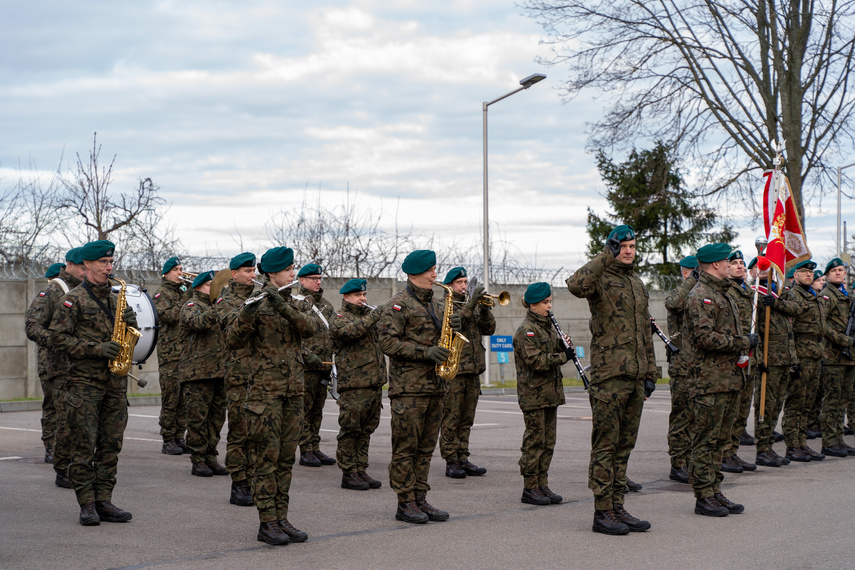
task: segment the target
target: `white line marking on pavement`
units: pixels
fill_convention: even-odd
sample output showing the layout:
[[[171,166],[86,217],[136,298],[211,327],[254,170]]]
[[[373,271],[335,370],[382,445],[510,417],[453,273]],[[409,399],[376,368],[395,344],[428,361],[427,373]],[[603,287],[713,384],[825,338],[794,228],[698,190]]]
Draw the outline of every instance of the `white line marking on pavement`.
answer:
[[[7,457],[0,457],[0,461],[7,460],[15,460],[22,459],[22,457],[18,456],[11,456]]]
[[[141,438],[131,437],[124,437],[123,440],[133,440],[138,441],[153,442],[162,443],[162,440],[156,439]]]
[[[148,418],[160,419],[159,418],[159,416],[151,415],[133,414],[129,414],[129,417]]]
[[[339,433],[339,430],[326,429],[322,428],[321,427],[320,431],[325,432],[335,433]]]
[[[38,429],[20,428],[11,427],[0,426],[0,429],[5,429],[9,430],[22,431],[37,432],[41,433],[42,429]]]
[[[473,424],[472,427],[479,427],[494,426],[498,426],[502,424],[494,423],[482,423],[480,424]]]

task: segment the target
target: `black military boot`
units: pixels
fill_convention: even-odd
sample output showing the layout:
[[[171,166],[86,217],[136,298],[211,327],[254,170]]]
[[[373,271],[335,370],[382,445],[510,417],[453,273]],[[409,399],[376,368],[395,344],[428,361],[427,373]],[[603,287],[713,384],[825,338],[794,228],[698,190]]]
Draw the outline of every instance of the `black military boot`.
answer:
[[[695,514],[713,517],[723,517],[729,515],[729,510],[718,502],[718,500],[714,497],[700,498],[696,499]]]
[[[449,520],[450,516],[449,513],[440,509],[434,507],[427,502],[425,494],[417,494],[415,502],[418,509],[428,516],[428,520],[437,522]]]
[[[642,485],[633,481],[627,477],[626,493],[627,492],[638,492],[642,489]]]
[[[732,456],[723,460],[721,464],[721,471],[729,473],[741,473],[744,471],[742,466],[733,461]]]
[[[817,452],[813,450],[807,446],[800,447],[802,452],[810,456],[813,461],[820,461],[825,459],[825,455]]]
[[[618,518],[614,510],[611,509],[607,510],[595,510],[592,528],[593,532],[597,532],[609,535],[625,535],[629,534],[630,530],[628,526]]]
[[[731,459],[737,464],[741,466],[744,471],[756,471],[757,467],[756,464],[750,463],[740,458],[738,455],[734,454]]]
[[[421,511],[414,501],[410,501],[408,502],[399,502],[396,513],[395,518],[400,521],[417,524],[423,524],[428,522],[428,515]]]
[[[548,486],[541,486],[540,488],[541,494],[549,500],[551,504],[559,504],[563,501],[563,497],[551,491]]]
[[[721,506],[727,509],[729,514],[739,514],[744,512],[744,505],[735,503],[726,498],[723,494],[719,492],[714,494],[714,497],[718,502]]]
[[[132,518],[132,514],[119,508],[109,501],[95,501],[95,508],[100,520],[107,522],[129,522]]]
[[[220,476],[224,476],[229,475],[228,470],[221,464],[215,460],[211,461],[206,461],[207,466],[211,469],[213,475]]]
[[[767,452],[769,453],[773,456],[780,460],[782,465],[788,465],[792,462],[789,458],[781,456],[778,454],[772,449],[771,449]]]
[[[233,481],[231,487],[230,500],[230,504],[241,506],[253,506],[254,503],[251,492],[245,479],[241,481]]]
[[[312,467],[321,467],[321,462],[315,455],[311,450],[306,452],[301,452],[299,463],[300,465]]]
[[[84,526],[95,526],[100,524],[100,518],[96,510],[94,502],[89,502],[81,505],[80,516],[80,524]]]
[[[788,447],[786,451],[786,457],[792,461],[801,462],[809,462],[813,459],[811,456],[805,453],[798,447]]]
[[[613,512],[614,512],[618,520],[623,523],[629,528],[630,532],[643,532],[648,530],[652,527],[649,521],[647,521],[638,519],[627,512],[622,504],[614,504]]]
[[[680,468],[671,467],[669,477],[670,479],[681,483],[688,484],[689,482],[688,473],[685,467],[678,467]]]
[[[771,467],[780,467],[782,464],[781,459],[771,454],[771,450],[757,453],[756,460],[756,465],[760,466]]]
[[[70,478],[66,475],[59,474],[56,474],[55,483],[56,487],[66,488],[70,489],[71,487]]]
[[[303,542],[308,539],[308,535],[306,532],[296,529],[287,519],[283,519],[277,522],[282,532],[284,532],[288,536],[291,542]]]
[[[183,455],[183,449],[174,441],[164,441],[162,448],[162,454],[173,455]]]
[[[835,457],[848,457],[849,455],[847,450],[842,447],[838,445],[834,445],[829,447],[822,446],[821,450],[824,455]]]
[[[852,456],[855,455],[855,447],[849,446],[849,445],[845,443],[841,443],[840,446],[847,451],[848,455]]]
[[[176,438],[175,443],[182,449],[183,453],[190,453],[191,451],[184,438]]]
[[[207,465],[204,461],[193,463],[191,470],[191,474],[195,476],[204,477],[213,477],[214,473]]]
[[[772,433],[774,443],[776,443],[784,441],[785,437],[784,435],[776,431],[773,431],[773,435]]]
[[[465,478],[467,474],[466,473],[461,466],[459,462],[447,462],[446,469],[445,473],[447,477],[458,479],[461,478]]]
[[[854,429],[848,425],[844,427],[844,435],[855,435],[855,429]]]
[[[364,482],[368,483],[371,489],[379,489],[382,485],[381,481],[377,480],[370,476],[364,471],[358,471],[357,474]]]
[[[816,439],[821,437],[821,430],[818,428],[808,428],[806,431],[806,438],[809,439]]]
[[[287,545],[290,541],[290,537],[281,530],[277,521],[261,522],[257,535],[257,540],[272,545]]]
[[[458,463],[463,470],[468,476],[480,476],[486,474],[486,468],[480,467],[472,463],[467,459],[466,459]]]
[[[524,488],[521,498],[521,502],[523,503],[542,506],[551,504],[551,500],[542,493],[539,487],[535,487],[530,489]]]
[[[335,465],[337,460],[332,457],[328,456],[319,450],[312,452],[316,458],[322,465]]]
[[[341,488],[353,490],[368,490],[370,487],[369,483],[364,481],[355,473],[347,473],[342,475]]]
[[[739,442],[740,446],[750,446],[755,445],[755,441],[753,437],[744,430],[738,437]]]

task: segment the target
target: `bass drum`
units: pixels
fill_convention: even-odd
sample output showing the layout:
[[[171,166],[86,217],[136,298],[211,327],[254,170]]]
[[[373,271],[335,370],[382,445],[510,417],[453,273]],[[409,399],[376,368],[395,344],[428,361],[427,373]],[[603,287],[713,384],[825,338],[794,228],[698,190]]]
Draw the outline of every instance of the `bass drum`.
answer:
[[[135,347],[132,360],[133,364],[138,365],[145,364],[147,360],[155,350],[159,327],[158,325],[157,312],[153,303],[147,292],[136,285],[126,284],[126,297],[127,305],[133,309],[136,315],[138,329],[142,335]],[[118,295],[121,288],[115,285],[111,290]]]

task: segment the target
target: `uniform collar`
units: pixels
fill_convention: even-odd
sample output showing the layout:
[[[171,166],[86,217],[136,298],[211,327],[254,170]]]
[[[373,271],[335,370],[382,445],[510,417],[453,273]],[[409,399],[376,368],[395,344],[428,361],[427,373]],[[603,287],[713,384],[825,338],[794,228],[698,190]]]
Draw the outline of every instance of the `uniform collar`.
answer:
[[[73,276],[64,269],[61,269],[58,278],[60,279],[68,285],[69,289],[71,289],[77,286],[81,283],[80,279]]]
[[[314,292],[306,288],[301,285],[299,289],[299,294],[305,297],[312,297],[317,305],[323,298],[323,287],[320,288],[318,292]]]
[[[111,292],[111,285],[109,281],[103,285],[99,285],[92,282],[84,276],[84,280],[95,296],[101,299],[108,298]]]
[[[433,296],[433,289],[425,289],[417,286],[412,283],[412,281],[408,280],[407,285],[408,288],[416,299],[423,303],[427,303],[431,301]]]
[[[528,309],[526,316],[529,320],[542,326],[547,327],[551,321],[548,316],[539,315],[530,309]]]
[[[347,312],[353,313],[358,315],[362,315],[366,314],[372,310],[363,305],[359,305],[342,300],[342,311]]]
[[[726,292],[729,287],[731,287],[731,283],[729,279],[720,279],[706,272],[701,272],[700,280],[709,286],[718,291],[723,293]]]
[[[194,291],[193,295],[194,299],[202,304],[207,305],[211,305],[210,295],[203,293],[199,291]]]

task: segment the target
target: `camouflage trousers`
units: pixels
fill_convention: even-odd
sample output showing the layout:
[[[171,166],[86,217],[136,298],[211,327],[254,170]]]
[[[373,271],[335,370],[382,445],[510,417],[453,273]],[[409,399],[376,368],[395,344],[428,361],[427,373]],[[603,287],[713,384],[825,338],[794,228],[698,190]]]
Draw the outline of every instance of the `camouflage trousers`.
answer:
[[[442,422],[439,443],[442,458],[449,462],[466,461],[470,455],[469,444],[471,429],[474,422],[476,409],[480,393],[480,376],[475,374],[459,374],[454,378],[448,381],[448,390],[444,397]]]
[[[807,428],[813,430],[820,430],[820,417],[823,395],[823,382],[822,384],[823,365],[821,360],[818,369],[818,374],[812,383],[808,382],[806,400]]]
[[[784,414],[782,424],[787,448],[806,446],[807,442],[806,434],[808,413],[808,400],[809,384],[815,384],[818,377],[821,364],[821,359],[800,358],[799,373],[791,380],[788,394],[784,406]]]
[[[740,398],[740,390],[700,395],[691,398],[695,428],[693,433],[692,454],[689,464],[690,479],[696,498],[707,498],[720,492],[720,484],[723,479],[721,464],[725,447],[728,443],[738,410]]]
[[[843,432],[845,408],[852,386],[852,382],[855,377],[855,366],[832,365],[822,364],[822,386],[823,396],[820,417],[820,422],[822,434],[822,444],[825,448],[844,443]]]
[[[310,371],[304,371],[303,417],[304,417],[300,442],[301,452],[319,451],[320,435],[320,428],[323,416],[323,409],[326,401],[328,387],[320,382],[330,379],[330,372]]]
[[[846,407],[845,413],[846,419],[845,425],[851,427],[855,427],[855,374],[850,378],[844,377],[844,382],[842,385],[842,393],[843,401]],[[847,368],[852,368],[851,366]]]
[[[225,422],[226,406],[223,379],[208,379],[182,383],[181,389],[183,393],[187,414],[187,432],[186,443],[191,451],[191,462],[195,464],[199,462],[215,462],[218,456],[217,447],[220,440],[220,433]]]
[[[519,462],[520,472],[524,479],[524,488],[529,489],[548,486],[548,471],[553,457],[557,434],[557,406],[524,411],[523,412],[525,426]]]
[[[58,419],[54,388],[54,381],[45,374],[39,374],[41,386],[43,393],[41,425],[42,429],[42,439],[46,452],[52,452],[57,426]]]
[[[751,370],[751,374],[746,376],[744,387],[740,392],[739,402],[737,414],[731,432],[730,444],[725,447],[724,453],[724,457],[737,454],[740,446],[739,440],[739,436],[747,433],[747,428],[748,420],[754,395],[757,365],[752,361]]]
[[[389,466],[390,487],[397,493],[399,502],[415,501],[415,494],[426,494],[430,489],[428,478],[431,458],[436,446],[442,415],[443,395],[425,395],[423,396],[399,396],[391,400],[391,424],[392,456]]]
[[[118,459],[123,443],[123,434],[128,421],[127,396],[125,391],[108,390],[71,381],[68,386],[65,401],[66,422],[68,427],[68,448],[70,453],[68,475],[80,505],[94,501],[110,501],[116,482]]]
[[[161,390],[161,410],[159,419],[160,433],[164,442],[173,441],[184,437],[187,425],[186,408],[179,378],[176,373],[178,362],[164,364],[159,370],[159,378]]]
[[[792,375],[790,366],[769,366],[769,371],[767,375],[764,420],[763,424],[759,423],[761,393],[761,384],[762,374],[758,373],[758,381],[756,382],[754,402],[755,426],[755,442],[757,454],[770,450],[773,444],[773,432],[776,427],[786,398],[789,393]]]
[[[623,504],[627,480],[626,473],[628,460],[635,445],[642,413],[644,398],[643,382],[639,379],[628,377],[618,377],[594,384],[589,387],[589,398],[593,417],[591,438],[592,444],[589,469],[588,484],[594,495],[596,510],[607,510],[612,508],[614,504]]]
[[[380,415],[382,407],[382,388],[362,388],[342,391],[338,400],[339,412],[338,422],[340,427],[337,442],[336,458],[339,467],[344,474],[367,471],[368,463],[368,457],[370,437],[379,425]]]
[[[669,417],[669,426],[667,438],[671,466],[678,469],[687,466],[691,451],[692,429],[692,417],[689,401],[686,375],[672,375],[670,380],[671,410]]]
[[[287,518],[289,503],[289,493],[296,451],[300,440],[303,405],[302,395],[292,397],[278,397],[247,401],[245,407],[249,431],[249,458],[253,467],[254,476],[251,481],[253,499],[258,510],[260,522],[269,522]]]
[[[228,387],[226,394],[228,419],[227,443],[225,465],[230,474],[232,481],[237,482],[246,480],[248,476],[247,471],[249,467],[248,452],[248,420],[244,406],[247,394],[247,387],[244,383]]]
[[[54,470],[58,475],[67,476],[71,457],[70,440],[71,433],[68,427],[67,416],[67,406],[66,402],[68,385],[64,377],[54,378],[53,385],[53,389],[55,406],[58,419],[55,433],[53,449],[53,466]]]

